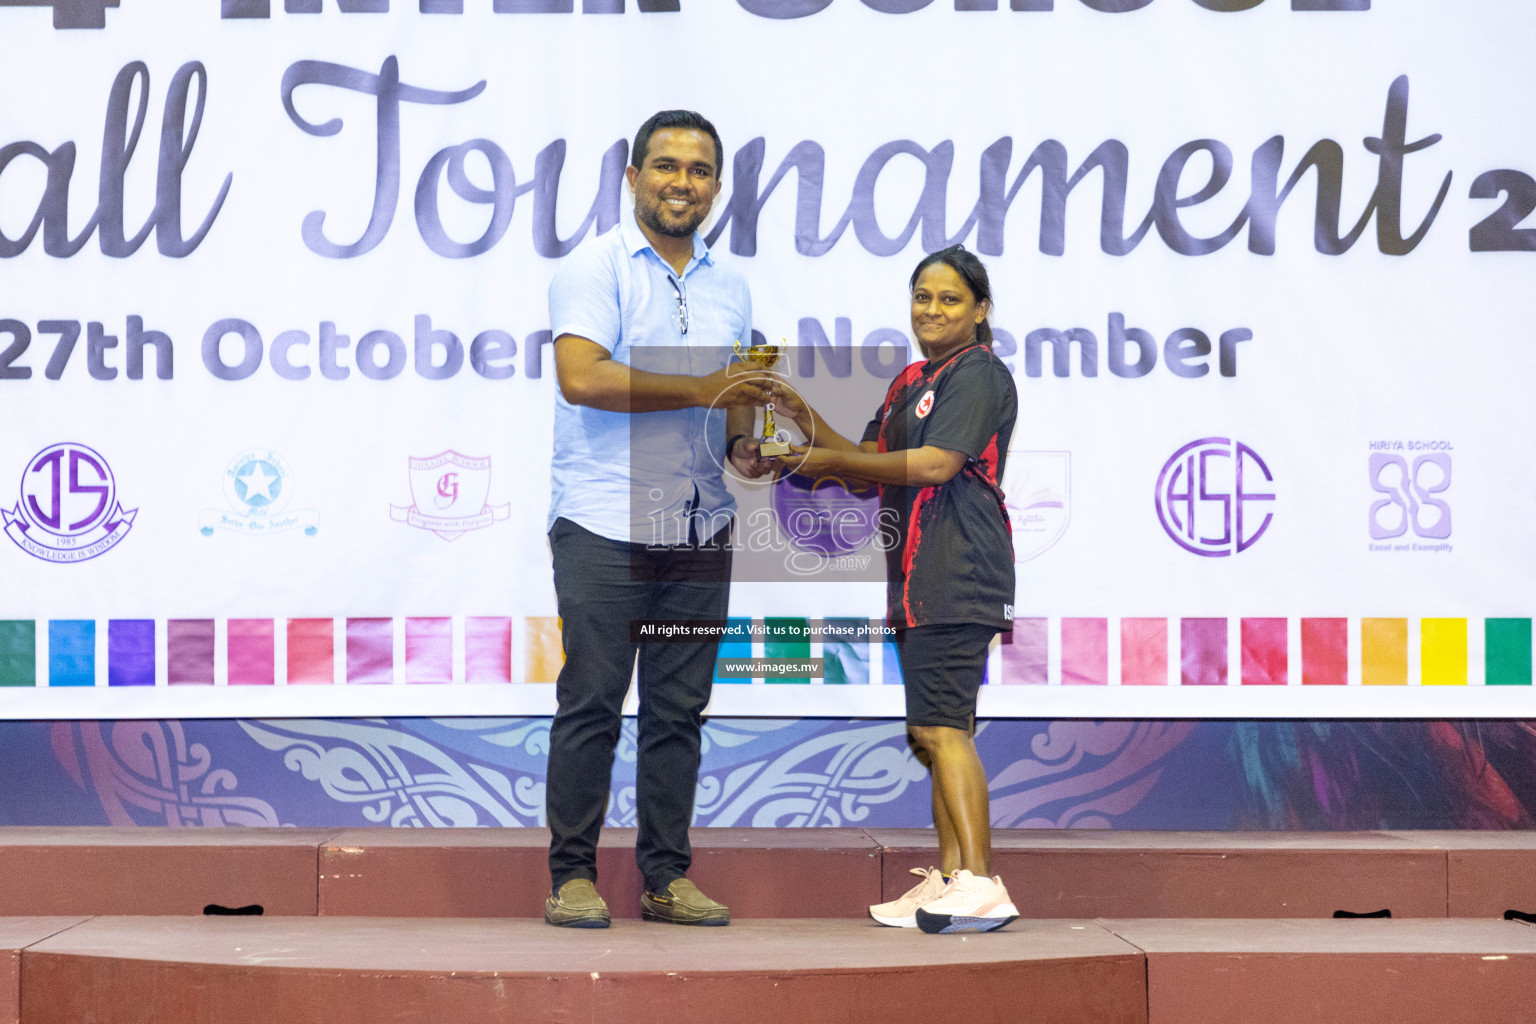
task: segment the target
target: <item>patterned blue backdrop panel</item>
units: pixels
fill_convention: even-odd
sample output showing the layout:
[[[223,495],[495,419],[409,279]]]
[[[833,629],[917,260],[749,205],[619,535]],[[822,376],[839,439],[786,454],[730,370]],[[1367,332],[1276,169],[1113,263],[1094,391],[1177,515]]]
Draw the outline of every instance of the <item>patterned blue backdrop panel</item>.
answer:
[[[981,723],[976,737],[990,781],[994,825],[1024,828],[1220,829],[1525,828],[1536,826],[1536,723],[1415,721],[1303,722],[999,720]],[[0,825],[522,827],[542,824],[548,718],[479,719],[175,720],[0,723]],[[925,827],[932,824],[928,775],[908,750],[901,722],[878,720],[712,719],[707,725],[695,821],[700,826],[805,827]],[[613,775],[609,825],[634,825],[634,723],[626,720]]]

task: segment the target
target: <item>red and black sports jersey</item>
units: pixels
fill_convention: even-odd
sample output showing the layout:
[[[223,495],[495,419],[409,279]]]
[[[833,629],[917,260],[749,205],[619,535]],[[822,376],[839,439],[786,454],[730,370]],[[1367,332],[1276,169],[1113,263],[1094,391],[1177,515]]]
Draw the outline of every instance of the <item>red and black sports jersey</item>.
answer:
[[[1017,394],[1012,375],[987,346],[977,343],[939,362],[912,363],[892,384],[876,419],[867,426],[863,440],[878,441],[881,452],[933,446],[964,454],[968,460],[960,472],[943,485],[920,487],[881,485],[882,517],[894,517],[901,542],[887,551],[889,623],[909,627],[970,622],[1010,629],[1015,585],[1012,533],[1000,484],[1017,413]]]

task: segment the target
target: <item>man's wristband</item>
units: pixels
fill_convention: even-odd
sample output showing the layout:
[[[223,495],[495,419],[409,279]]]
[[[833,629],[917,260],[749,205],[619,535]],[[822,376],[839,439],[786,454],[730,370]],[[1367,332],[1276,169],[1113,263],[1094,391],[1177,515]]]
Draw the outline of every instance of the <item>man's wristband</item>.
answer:
[[[726,455],[728,461],[733,457],[734,448],[736,443],[749,435],[744,433],[740,433],[731,437],[728,441]]]

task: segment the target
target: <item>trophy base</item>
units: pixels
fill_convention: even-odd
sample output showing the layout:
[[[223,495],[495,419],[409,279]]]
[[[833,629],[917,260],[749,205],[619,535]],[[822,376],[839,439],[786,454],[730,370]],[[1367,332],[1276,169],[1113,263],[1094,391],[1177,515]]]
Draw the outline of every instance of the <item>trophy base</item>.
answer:
[[[772,458],[786,456],[792,454],[792,448],[788,443],[777,440],[762,440],[759,446],[758,453],[760,458]]]

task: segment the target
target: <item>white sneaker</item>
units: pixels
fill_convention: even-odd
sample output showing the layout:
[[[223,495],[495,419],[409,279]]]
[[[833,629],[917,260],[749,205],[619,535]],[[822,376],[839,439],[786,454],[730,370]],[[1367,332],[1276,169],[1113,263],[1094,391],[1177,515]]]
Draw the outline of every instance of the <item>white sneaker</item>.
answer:
[[[985,932],[998,929],[1017,919],[1018,913],[1000,879],[996,877],[977,876],[963,869],[956,872],[948,889],[938,898],[928,902],[915,910],[916,923],[925,933],[942,934],[961,932]]]
[[[922,876],[924,880],[896,900],[869,907],[869,916],[878,923],[892,927],[917,928],[916,910],[937,899],[947,891],[948,886],[939,870],[915,868],[910,873]]]

